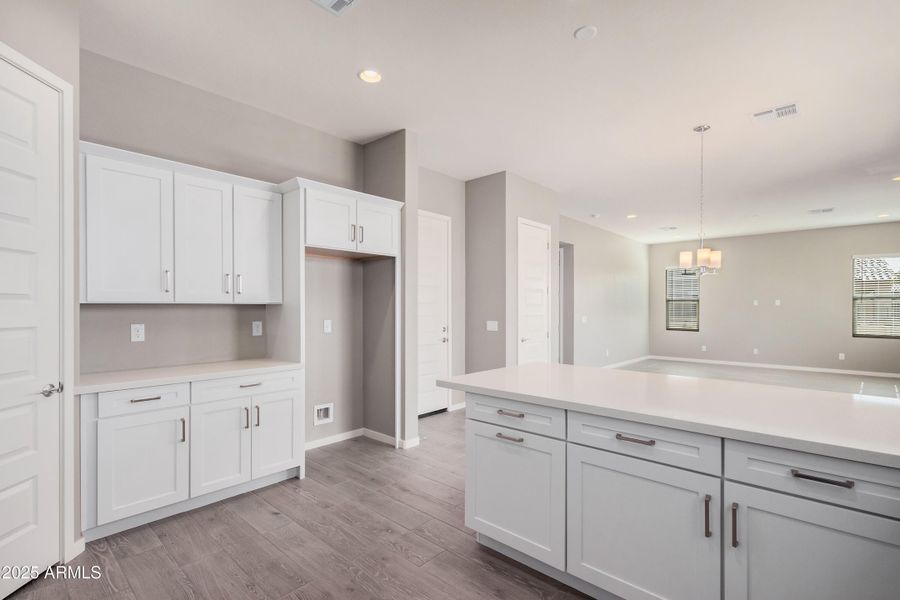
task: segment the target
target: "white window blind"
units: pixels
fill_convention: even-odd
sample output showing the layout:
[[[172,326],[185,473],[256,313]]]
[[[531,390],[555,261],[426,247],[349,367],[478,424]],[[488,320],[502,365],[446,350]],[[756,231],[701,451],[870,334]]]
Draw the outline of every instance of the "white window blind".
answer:
[[[884,256],[862,256],[853,258],[853,337],[881,337],[900,338],[900,255],[888,255]]]
[[[699,275],[695,270],[674,268],[666,270],[666,330],[687,331],[699,331]]]

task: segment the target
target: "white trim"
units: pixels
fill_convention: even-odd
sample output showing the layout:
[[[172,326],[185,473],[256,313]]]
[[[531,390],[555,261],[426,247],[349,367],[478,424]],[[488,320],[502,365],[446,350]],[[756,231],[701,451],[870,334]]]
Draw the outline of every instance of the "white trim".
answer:
[[[548,234],[548,245],[546,251],[548,274],[547,299],[547,318],[546,327],[548,335],[547,354],[547,363],[552,362],[552,337],[548,337],[552,326],[552,257],[550,245],[552,244],[552,225],[535,221],[521,217],[517,217],[516,242],[516,324],[516,335],[514,339],[516,351],[516,365],[521,364],[519,354],[520,335],[519,328],[521,317],[519,313],[519,272],[520,256],[518,250],[519,234],[522,223],[523,224],[546,230]]]
[[[400,441],[400,449],[409,449],[420,445],[420,438],[417,436],[413,438],[405,439]]]
[[[395,443],[395,437],[367,428],[363,428],[363,432],[362,435],[367,438],[382,443],[393,446]]]
[[[60,380],[64,386],[63,393],[59,395],[60,409],[60,455],[59,486],[60,511],[59,556],[61,562],[67,562],[85,550],[84,538],[75,533],[76,513],[75,485],[77,438],[73,390],[75,382],[75,306],[77,302],[75,287],[75,187],[74,90],[71,84],[0,41],[0,59],[40,81],[59,93],[60,133],[60,263],[61,290],[60,299],[61,324],[60,341],[61,359]]]
[[[643,361],[654,357],[648,355],[644,355],[639,357],[615,363],[604,365],[602,365],[602,368],[609,369],[613,369]]]
[[[447,411],[450,412],[459,411],[457,410],[465,409],[466,405],[466,404],[465,400],[464,402],[456,404],[452,404],[448,407]]]
[[[400,201],[333,185],[313,180],[298,177],[294,177],[277,185],[278,191],[282,193],[286,193],[300,189],[308,188],[312,188],[364,200],[375,200],[381,203],[388,203],[396,208],[402,208],[405,203]]]
[[[315,440],[305,442],[305,450],[310,450],[355,438],[363,436],[365,431],[364,427],[359,429],[351,430]]]
[[[764,368],[797,371],[842,374],[868,376],[891,378],[900,378],[900,373],[854,370],[850,370],[804,366],[763,363],[758,363],[704,359],[669,356],[650,355],[643,358],[648,359],[671,361],[677,361],[707,364],[712,364],[758,368]]]

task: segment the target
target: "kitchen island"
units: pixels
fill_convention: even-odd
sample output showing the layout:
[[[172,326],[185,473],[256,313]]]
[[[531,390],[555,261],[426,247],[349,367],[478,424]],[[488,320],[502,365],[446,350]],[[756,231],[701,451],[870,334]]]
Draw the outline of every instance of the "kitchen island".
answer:
[[[651,599],[844,600],[851,599],[896,600],[900,586],[900,399],[801,389],[731,381],[551,364],[530,364],[450,378],[437,384],[466,392],[466,524],[477,532],[480,542],[597,598]]]

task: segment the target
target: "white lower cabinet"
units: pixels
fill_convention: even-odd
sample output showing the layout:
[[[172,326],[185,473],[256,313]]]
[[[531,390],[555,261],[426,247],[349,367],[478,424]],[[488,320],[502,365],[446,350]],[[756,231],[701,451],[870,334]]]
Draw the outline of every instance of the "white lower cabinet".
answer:
[[[304,450],[303,446],[304,418],[302,398],[297,390],[286,390],[252,397],[252,465],[251,470],[253,479],[262,476],[298,466]]]
[[[468,527],[557,569],[565,570],[565,519],[566,445],[564,441],[476,421],[466,420],[466,499],[465,522]]]
[[[251,480],[251,432],[250,397],[242,397],[191,406],[191,477],[190,494],[195,497]]]
[[[189,406],[138,413],[98,420],[97,429],[97,523],[103,524],[184,500],[189,497]]]
[[[567,571],[577,577],[626,599],[711,600],[720,596],[720,479],[600,450],[568,444],[568,542]]]
[[[725,549],[724,554],[725,600],[896,600],[900,595],[900,522],[777,492],[725,482]]]

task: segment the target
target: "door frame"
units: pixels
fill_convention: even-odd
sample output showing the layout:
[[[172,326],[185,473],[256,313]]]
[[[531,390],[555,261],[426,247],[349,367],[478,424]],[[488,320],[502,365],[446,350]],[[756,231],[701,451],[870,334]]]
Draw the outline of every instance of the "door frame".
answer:
[[[452,284],[453,266],[452,253],[453,241],[452,216],[421,209],[418,209],[418,218],[424,216],[446,222],[448,235],[447,239],[448,243],[447,252],[447,321],[448,347],[447,358],[448,376],[453,374],[453,342],[454,332],[452,320],[453,306],[453,288]],[[448,390],[446,408],[448,412],[452,405],[452,392]],[[418,414],[419,393],[417,389],[416,408]],[[417,295],[417,315],[418,313],[418,293]]]
[[[77,520],[75,485],[76,481],[77,447],[76,413],[73,390],[75,383],[75,322],[77,297],[75,291],[75,254],[77,250],[75,242],[75,165],[74,90],[71,84],[0,41],[0,59],[38,80],[57,92],[59,96],[60,123],[60,248],[59,264],[60,274],[60,370],[63,392],[57,395],[59,406],[60,461],[59,502],[60,517],[59,550],[59,562],[67,562],[85,550],[83,534],[75,529]]]
[[[521,257],[518,251],[519,235],[520,229],[523,224],[546,230],[548,235],[548,246],[546,250],[546,257],[548,273],[547,301],[547,316],[546,327],[549,336],[552,326],[552,269],[552,263],[551,246],[553,241],[552,236],[552,227],[548,224],[524,218],[517,217],[516,240],[516,314],[515,331],[516,364],[519,365],[519,346],[521,337],[519,329],[520,324],[519,303],[519,270]],[[552,337],[548,337],[547,354],[547,362],[552,364]]]

